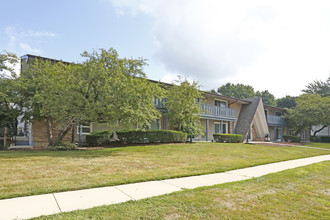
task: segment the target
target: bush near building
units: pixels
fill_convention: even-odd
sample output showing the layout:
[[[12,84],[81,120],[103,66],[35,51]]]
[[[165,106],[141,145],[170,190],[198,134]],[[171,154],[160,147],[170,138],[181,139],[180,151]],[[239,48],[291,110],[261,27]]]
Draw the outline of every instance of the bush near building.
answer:
[[[90,134],[86,135],[86,140],[88,144],[88,145],[92,147],[105,145],[110,144],[110,139],[113,133],[111,130],[103,130],[101,131],[95,131]]]
[[[183,132],[176,131],[170,130],[144,130],[146,131],[140,130],[119,130],[116,131],[119,141],[115,142],[121,144],[132,144],[155,143],[183,143],[187,141],[187,134]],[[110,139],[114,133],[110,130],[105,130],[103,131],[94,132],[86,136],[86,139],[89,146],[93,146],[110,145]]]
[[[235,143],[238,143],[243,141],[243,135],[237,134],[213,134],[214,140],[217,142]]]
[[[330,143],[330,136],[316,136],[314,137],[310,137],[310,140],[313,142],[317,142]]]
[[[287,142],[301,142],[301,137],[292,135],[283,135],[283,139]]]

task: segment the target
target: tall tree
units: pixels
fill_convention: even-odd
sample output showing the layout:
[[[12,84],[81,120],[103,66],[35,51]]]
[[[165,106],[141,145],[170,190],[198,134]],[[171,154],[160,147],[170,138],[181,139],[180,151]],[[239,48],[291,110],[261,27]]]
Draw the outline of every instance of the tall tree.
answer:
[[[24,113],[24,118],[30,120],[46,120],[48,140],[50,146],[55,146],[59,144],[66,135],[79,120],[87,115],[86,109],[89,107],[88,103],[89,99],[81,91],[82,87],[86,84],[79,78],[81,65],[67,64],[60,62],[54,62],[47,60],[37,60],[29,66],[26,71],[22,72],[18,80],[19,86],[20,87],[19,94],[22,100],[22,108],[27,110]]]
[[[6,143],[7,137],[15,134],[16,130],[16,119],[19,115],[20,111],[17,105],[18,98],[16,94],[14,79],[17,77],[14,71],[14,66],[18,63],[18,59],[16,55],[12,53],[6,51],[0,55],[0,129],[3,128],[4,130],[4,140],[3,144],[6,148]]]
[[[330,124],[330,96],[322,97],[318,94],[315,95],[311,94],[304,94],[296,99],[296,104],[297,104],[294,108],[288,109],[288,113],[285,117],[289,123],[289,127],[293,129],[297,133],[301,132],[304,129],[308,129],[313,126],[326,125]],[[318,131],[312,135],[315,136]]]
[[[306,89],[302,90],[305,93],[314,94],[318,94],[322,96],[323,97],[330,96],[330,76],[326,81],[316,80],[315,80],[311,83],[309,83],[306,87]]]
[[[141,128],[150,126],[150,122],[160,117],[160,114],[153,105],[153,98],[163,98],[164,90],[158,84],[152,83],[146,78],[143,68],[146,64],[145,59],[133,59],[119,58],[117,53],[114,49],[106,50],[102,49],[98,51],[93,51],[92,53],[84,52],[83,55],[87,60],[83,63],[83,70],[84,78],[89,79],[89,92],[93,94],[99,101],[95,102],[91,108],[94,110],[91,113],[95,120],[100,120],[108,122],[115,129],[119,127],[132,127],[132,126]]]
[[[17,55],[16,55],[13,53],[7,52],[9,51],[4,51],[4,52],[0,54],[0,77],[6,77],[10,76],[11,75],[15,75],[14,68],[14,67],[18,62],[19,61]],[[6,71],[9,72],[9,75],[8,74],[6,75],[5,73]]]
[[[272,94],[267,90],[263,91],[257,91],[255,95],[261,97],[262,97],[263,102],[265,105],[276,106],[276,100],[273,94]]]
[[[198,102],[196,105],[196,100],[200,100],[202,97],[202,93],[199,89],[198,82],[189,83],[186,79],[184,80],[179,79],[178,81],[179,85],[173,84],[168,90],[167,96],[166,107],[168,110],[167,116],[170,124],[174,126],[176,130],[186,132],[191,142],[193,137],[201,134],[202,128],[200,120],[200,106]]]
[[[292,108],[296,106],[296,103],[295,98],[297,97],[290,96],[286,96],[282,98],[276,100],[277,104],[277,107],[284,108]]]
[[[255,96],[255,92],[253,87],[249,85],[239,84],[241,83],[236,84],[228,83],[224,85],[223,85],[217,89],[217,92],[223,95],[233,97],[242,99],[245,98],[251,98]]]
[[[241,83],[236,84],[228,83],[224,85],[223,85],[217,89],[217,92],[221,94],[222,95],[228,96],[241,99],[248,98],[252,98],[256,96],[258,96],[262,97],[263,101],[263,103],[267,105],[276,106],[276,101],[274,95],[271,94],[268,90],[255,92],[253,87],[249,85],[239,84]],[[211,92],[215,92],[215,90],[211,90]]]
[[[143,72],[143,66],[147,63],[142,59],[133,59],[119,58],[116,50],[112,49],[106,50],[101,48],[99,51],[85,52],[81,55],[87,59],[82,64],[70,64],[58,62],[44,61],[36,60],[27,71],[23,72],[20,77],[21,93],[25,109],[29,109],[25,116],[35,119],[42,119],[46,120],[49,145],[56,146],[65,136],[75,124],[91,121],[106,121],[115,128],[122,126],[140,125],[141,127],[149,124],[151,120],[159,117],[159,113],[152,104],[153,98],[161,95],[162,90],[155,84],[148,81]],[[56,133],[52,132],[55,127],[58,132]]]

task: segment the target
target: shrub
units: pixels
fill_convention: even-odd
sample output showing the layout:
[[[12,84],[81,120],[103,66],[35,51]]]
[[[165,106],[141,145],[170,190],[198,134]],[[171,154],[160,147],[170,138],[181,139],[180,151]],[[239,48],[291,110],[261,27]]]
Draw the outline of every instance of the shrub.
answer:
[[[66,143],[68,142],[62,143],[62,142],[60,143],[56,146],[48,146],[48,149],[54,151],[66,151],[75,150],[77,146],[75,145],[77,144],[71,143]]]
[[[300,142],[301,141],[301,137],[292,135],[283,135],[283,139],[287,142]]]
[[[87,135],[86,136],[86,140],[89,146],[93,147],[97,146],[106,145],[110,143],[110,138],[113,133],[111,130],[105,130],[101,131],[96,131],[91,133]]]
[[[319,136],[314,136],[316,137],[311,136],[310,139],[311,142],[320,142],[321,141]]]
[[[120,143],[125,144],[132,144],[153,143],[182,143],[186,142],[187,138],[187,134],[182,132],[169,130],[148,130],[144,131],[140,130],[119,130],[115,133],[117,133],[119,140]]]
[[[330,136],[320,136],[320,142],[329,143],[330,143]]]
[[[243,135],[237,134],[213,134],[214,140],[217,142],[221,142],[234,143],[238,143],[243,141]]]

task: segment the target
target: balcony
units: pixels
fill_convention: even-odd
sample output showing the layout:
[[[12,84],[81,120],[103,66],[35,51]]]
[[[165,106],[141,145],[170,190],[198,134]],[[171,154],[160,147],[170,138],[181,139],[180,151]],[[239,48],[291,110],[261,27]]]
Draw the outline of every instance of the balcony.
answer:
[[[224,118],[222,119],[228,119],[235,120],[236,118],[236,109],[229,108],[225,107],[221,107],[213,105],[202,104],[200,105],[201,109],[201,115],[202,117],[218,119]]]
[[[267,115],[267,121],[268,125],[273,126],[287,126],[287,124],[283,118],[281,116]]]

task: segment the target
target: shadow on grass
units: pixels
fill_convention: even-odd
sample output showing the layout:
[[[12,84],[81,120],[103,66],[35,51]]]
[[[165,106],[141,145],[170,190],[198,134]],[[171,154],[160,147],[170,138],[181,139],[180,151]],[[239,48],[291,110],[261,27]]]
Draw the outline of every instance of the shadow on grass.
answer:
[[[195,144],[187,143],[173,143],[169,144],[159,143],[154,144],[137,144],[127,145],[109,146],[105,146],[101,150],[100,147],[92,148],[94,147],[86,148],[82,147],[79,149],[71,151],[53,151],[45,149],[46,150],[28,150],[0,151],[0,159],[11,159],[29,157],[56,157],[79,158],[91,158],[120,156],[124,153],[128,152],[135,153],[146,152],[152,150],[158,150],[157,148],[176,146],[181,145],[186,146],[190,146]]]

